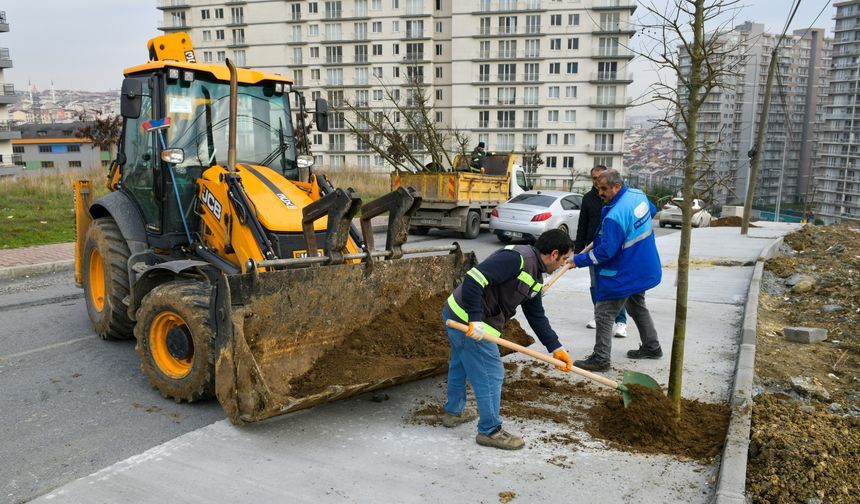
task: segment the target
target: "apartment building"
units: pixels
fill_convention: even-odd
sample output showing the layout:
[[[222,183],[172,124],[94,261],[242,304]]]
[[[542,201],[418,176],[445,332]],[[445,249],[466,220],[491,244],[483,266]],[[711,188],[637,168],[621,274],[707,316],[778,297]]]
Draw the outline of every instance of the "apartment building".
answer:
[[[77,137],[76,132],[84,125],[80,121],[71,123],[41,124],[27,124],[20,126],[18,132],[21,137],[11,141],[12,149],[15,154],[15,165],[29,169],[55,169],[108,167],[110,163],[110,153],[101,149],[90,139]]]
[[[820,158],[821,164],[816,174],[814,186],[816,209],[816,216],[826,223],[860,219],[860,144],[860,109],[857,105],[860,98],[860,13],[860,0],[834,3],[836,9],[832,61],[829,84],[829,100],[826,106],[822,148]]]
[[[4,47],[0,47],[0,167],[5,166],[12,166],[18,158],[12,154],[12,139],[20,137],[20,133],[12,129],[12,122],[10,118],[8,109],[10,105],[16,103],[14,85],[5,83],[4,70],[13,67],[9,49]],[[0,33],[7,33],[9,30],[9,25],[7,20],[5,11],[0,11]]]
[[[821,144],[825,105],[828,93],[827,76],[833,40],[825,37],[823,28],[798,29],[785,37],[779,47],[776,78],[774,83],[753,205],[772,206],[779,200],[784,204],[799,204],[807,199],[818,150]],[[714,197],[722,204],[744,204],[749,184],[750,160],[748,154],[755,143],[763,105],[769,64],[779,34],[765,33],[763,24],[746,22],[721,36],[725,55],[724,65],[732,68],[702,106],[697,127],[701,144],[708,152],[705,157],[712,166],[712,180],[721,179],[730,182],[714,189]],[[672,184],[680,188],[683,151],[680,142],[675,141],[673,163],[678,167]],[[682,57],[681,63],[689,69],[689,57]]]
[[[288,75],[311,97],[324,96],[335,107],[345,100],[374,109],[387,108],[386,89],[405,95],[411,82],[422,86],[432,102],[436,122],[468,132],[474,142],[485,141],[489,150],[523,153],[535,148],[544,161],[537,173],[541,187],[565,189],[576,183],[588,187],[587,171],[597,163],[622,168],[622,138],[626,128],[625,109],[629,104],[626,88],[633,81],[627,65],[633,56],[628,43],[634,32],[629,18],[636,8],[636,0],[474,0],[234,1],[219,3],[208,0],[160,0],[158,6],[164,13],[163,32],[188,31],[201,61],[222,63],[228,56],[240,65]],[[332,113],[329,133],[313,133],[313,148],[321,165],[332,168],[351,165],[366,169],[386,170],[384,161],[347,133],[342,116]]]

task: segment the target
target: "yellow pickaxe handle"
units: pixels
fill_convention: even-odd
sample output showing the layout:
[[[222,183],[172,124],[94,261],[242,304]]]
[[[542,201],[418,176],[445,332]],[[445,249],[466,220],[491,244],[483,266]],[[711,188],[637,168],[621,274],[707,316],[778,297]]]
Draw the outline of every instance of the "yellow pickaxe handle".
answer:
[[[560,360],[522,346],[504,339],[489,335],[485,335],[483,339],[542,361],[563,368],[568,365]],[[579,375],[615,389],[619,388],[617,382],[600,375],[585,370],[577,367],[571,366],[571,371]],[[458,330],[467,333],[469,329],[469,326],[450,319],[445,321],[447,326]]]
[[[541,295],[546,295],[549,289],[559,278],[565,274],[568,270],[573,269],[573,267],[570,262],[566,262],[560,271],[554,276],[545,284],[543,286],[541,290]]]

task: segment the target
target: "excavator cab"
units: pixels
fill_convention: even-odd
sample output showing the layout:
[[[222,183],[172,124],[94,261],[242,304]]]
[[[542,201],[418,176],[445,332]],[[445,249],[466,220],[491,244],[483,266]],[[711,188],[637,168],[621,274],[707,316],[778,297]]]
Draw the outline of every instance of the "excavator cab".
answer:
[[[251,422],[396,383],[421,378],[439,367],[394,372],[375,381],[339,384],[306,397],[290,384],[311,373],[316,362],[341,344],[352,330],[371,323],[391,308],[450,293],[476,261],[456,245],[422,249],[405,247],[410,219],[421,203],[421,194],[403,187],[365,205],[354,189],[334,187],[328,178],[312,169],[304,98],[286,77],[233,66],[198,63],[187,34],[178,32],[149,41],[150,62],[126,70],[121,93],[122,137],[106,181],[111,193],[91,203],[88,182],[76,183],[76,281],[84,289],[88,315],[97,333],[105,339],[136,339],[142,369],[161,394],[179,401],[194,401],[216,396],[233,423]],[[385,247],[376,249],[370,220],[385,213],[389,216]],[[317,99],[313,119],[317,131],[327,131],[327,103]]]

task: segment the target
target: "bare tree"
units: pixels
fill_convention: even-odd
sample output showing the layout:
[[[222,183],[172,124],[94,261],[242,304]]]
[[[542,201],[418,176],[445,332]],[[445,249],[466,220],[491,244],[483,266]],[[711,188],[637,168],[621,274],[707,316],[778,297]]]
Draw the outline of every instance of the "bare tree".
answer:
[[[335,113],[341,113],[347,130],[356,138],[360,148],[372,151],[379,155],[397,171],[407,171],[412,172],[424,170],[438,171],[448,169],[454,165],[454,156],[461,154],[465,160],[470,139],[466,133],[442,122],[437,122],[431,99],[419,77],[411,77],[403,87],[383,84],[386,106],[371,109],[367,103],[350,100],[332,104]],[[406,90],[405,98],[400,96],[402,90]]]
[[[122,117],[109,113],[105,114],[102,110],[92,110],[88,113],[85,111],[78,114],[78,118],[83,124],[75,133],[75,137],[91,139],[93,142],[93,148],[98,147],[102,150],[109,152],[112,158],[115,152],[114,150],[119,141],[122,127]]]
[[[737,12],[738,0],[672,0],[664,7],[658,7],[654,1],[646,5],[640,32],[645,40],[645,49],[638,54],[659,70],[666,70],[675,82],[662,79],[652,86],[650,101],[659,102],[666,107],[666,115],[657,121],[657,125],[670,128],[676,138],[683,146],[683,159],[679,167],[683,171],[682,194],[682,224],[678,263],[678,274],[675,317],[668,389],[677,416],[681,415],[681,398],[689,280],[689,264],[693,199],[697,193],[708,191],[719,185],[725,185],[731,177],[713,170],[713,156],[718,153],[724,136],[721,130],[714,136],[705,133],[704,138],[699,136],[698,125],[700,114],[709,96],[714,91],[729,86],[746,58],[727,34],[733,21],[732,14]]]

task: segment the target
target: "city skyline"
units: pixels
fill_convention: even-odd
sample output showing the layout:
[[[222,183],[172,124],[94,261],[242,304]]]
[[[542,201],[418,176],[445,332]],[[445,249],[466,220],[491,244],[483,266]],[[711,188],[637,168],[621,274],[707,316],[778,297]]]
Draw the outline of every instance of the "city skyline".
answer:
[[[17,90],[27,90],[30,83],[40,89],[49,89],[52,82],[56,89],[88,91],[105,91],[119,88],[123,69],[147,61],[146,41],[161,34],[157,27],[162,23],[163,17],[154,0],[131,0],[120,3],[109,0],[89,0],[85,2],[53,4],[51,15],[45,16],[43,4],[21,0],[4,2],[3,9],[14,29],[5,36],[4,44],[8,46],[16,65],[7,72],[7,81],[15,84]],[[735,17],[738,24],[748,20],[764,24],[767,31],[782,31],[791,0],[780,0],[766,5],[745,5]],[[631,64],[633,72],[637,77],[629,87],[630,96],[639,97],[646,93],[648,87],[658,76],[646,61],[636,57]],[[789,30],[808,27],[824,4],[802,4]],[[829,1],[828,6],[815,24],[826,30],[828,36],[832,35],[834,9]],[[45,33],[62,34],[66,27],[77,27],[75,35],[67,36],[69,43],[58,45],[56,41],[65,37],[45,36]],[[628,113],[635,115],[656,112],[656,107],[633,107]],[[631,43],[635,51],[639,48],[639,37],[634,37]],[[640,6],[634,18],[641,16],[645,9]],[[666,1],[657,1],[657,5],[664,5]],[[774,8],[776,3],[785,9]]]

